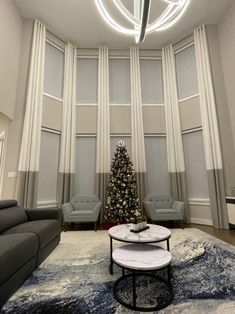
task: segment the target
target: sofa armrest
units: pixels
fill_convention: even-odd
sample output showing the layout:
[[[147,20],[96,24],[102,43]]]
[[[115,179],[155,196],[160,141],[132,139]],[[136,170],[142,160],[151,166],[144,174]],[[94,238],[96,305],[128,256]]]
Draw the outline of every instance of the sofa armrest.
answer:
[[[62,209],[64,221],[66,222],[70,221],[70,216],[72,212],[74,209],[69,201],[68,203],[66,203],[62,204]]]
[[[36,209],[25,209],[25,211],[30,221],[39,220],[44,220],[51,219],[58,220],[61,226],[62,220],[62,212],[60,208],[38,208]]]
[[[148,217],[153,220],[154,216],[153,218],[152,211],[154,210],[154,206],[155,207],[153,202],[147,201],[143,201],[144,208]]]
[[[153,210],[154,208],[154,203],[149,201],[143,201],[144,207],[150,210]]]
[[[178,211],[179,211],[180,215],[181,214],[183,220],[184,209],[185,207],[185,203],[181,201],[174,201],[172,205],[172,208]]]
[[[96,219],[97,221],[98,218],[101,206],[101,202],[98,202],[94,208],[93,207],[94,216]]]

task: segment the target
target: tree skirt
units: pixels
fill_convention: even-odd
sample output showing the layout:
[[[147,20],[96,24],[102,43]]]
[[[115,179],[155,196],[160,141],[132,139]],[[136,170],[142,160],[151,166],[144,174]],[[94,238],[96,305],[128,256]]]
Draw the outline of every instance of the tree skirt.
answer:
[[[114,281],[121,276],[121,269],[114,264],[114,276],[110,275],[108,271],[109,259],[109,239],[107,231],[70,231],[62,234],[62,238],[60,244],[35,272],[31,275],[21,288],[15,293],[2,309],[1,313],[44,313],[50,313],[109,314],[138,313],[125,308],[114,299],[112,290]],[[235,313],[235,248],[197,229],[173,229],[170,244],[173,257],[172,264],[172,276],[173,298],[172,304],[157,313]],[[154,301],[154,287],[145,287],[139,296],[144,301]],[[114,248],[123,244],[114,240]],[[165,247],[165,243],[161,243],[161,247]],[[125,298],[132,297],[128,293]]]

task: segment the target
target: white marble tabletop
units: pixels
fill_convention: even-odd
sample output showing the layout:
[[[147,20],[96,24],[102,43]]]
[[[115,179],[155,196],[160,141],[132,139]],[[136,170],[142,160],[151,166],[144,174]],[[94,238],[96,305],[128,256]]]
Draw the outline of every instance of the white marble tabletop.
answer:
[[[124,245],[114,250],[112,256],[114,262],[123,267],[135,270],[156,270],[164,267],[170,264],[171,260],[172,260],[172,256],[170,252],[159,247],[154,245],[144,244],[127,244],[129,245]]]
[[[110,237],[114,238],[114,239],[128,242],[137,243],[143,243],[158,242],[166,240],[171,236],[171,231],[168,229],[159,225],[149,224],[148,225],[150,228],[144,231],[138,233],[134,233],[130,231],[133,227],[133,224],[120,224],[109,229],[109,233]]]

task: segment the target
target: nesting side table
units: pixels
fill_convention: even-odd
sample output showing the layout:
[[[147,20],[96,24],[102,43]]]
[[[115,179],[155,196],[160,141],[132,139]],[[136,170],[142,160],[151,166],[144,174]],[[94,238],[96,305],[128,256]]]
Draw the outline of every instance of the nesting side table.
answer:
[[[113,249],[113,239],[119,241],[129,243],[136,243],[141,244],[146,243],[144,244],[155,243],[165,241],[167,241],[167,250],[170,251],[169,238],[170,240],[171,235],[171,231],[168,229],[164,227],[157,225],[152,224],[148,224],[149,228],[149,229],[146,230],[139,233],[135,233],[131,232],[132,228],[133,228],[133,224],[120,224],[109,229],[110,245],[110,260],[109,271],[112,276],[113,272],[113,259],[112,255]]]
[[[172,257],[170,252],[161,248],[160,247],[148,244],[128,244],[118,248],[113,251],[113,261],[124,270],[126,269],[132,272],[129,274],[125,275],[123,270],[123,274],[115,283],[113,289],[114,296],[117,301],[128,308],[141,311],[153,311],[163,309],[172,302],[172,292],[170,284],[170,265]],[[149,281],[153,280],[154,291],[151,291],[152,295],[152,302],[146,302],[146,295],[144,296],[143,290],[145,289],[143,282],[147,280],[149,286]],[[158,270],[167,268],[167,281],[152,272]],[[132,293],[132,298],[126,300],[126,295]],[[139,290],[137,295],[137,285]],[[156,289],[156,282],[158,286]]]
[[[132,233],[133,224],[121,224],[113,227],[109,229],[110,245],[110,263],[109,268],[110,274],[113,274],[113,262],[122,268],[122,275],[115,283],[113,289],[114,296],[117,301],[128,308],[141,311],[150,311],[159,310],[169,305],[172,301],[172,293],[170,281],[170,265],[172,257],[170,251],[169,240],[171,236],[171,231],[164,227],[152,224],[148,224],[149,228],[139,233]],[[154,287],[154,291],[150,291],[150,295],[152,293],[152,299],[145,296],[142,292],[147,289],[142,283],[147,281],[147,288],[152,281]],[[113,239],[118,241],[130,243],[117,248],[113,252]],[[164,271],[165,268],[167,271],[167,280],[164,279],[154,273],[156,271]],[[162,242],[163,241],[167,241],[167,248],[166,250],[150,243]],[[125,270],[131,271],[125,276]],[[125,299],[127,295],[131,297],[127,300]],[[150,302],[146,302],[146,299],[150,299]]]

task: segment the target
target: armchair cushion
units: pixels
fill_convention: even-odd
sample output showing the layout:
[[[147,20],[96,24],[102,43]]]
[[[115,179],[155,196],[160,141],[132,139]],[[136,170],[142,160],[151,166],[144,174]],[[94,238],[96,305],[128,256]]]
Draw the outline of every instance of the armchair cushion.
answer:
[[[71,216],[84,215],[93,215],[94,211],[93,213],[93,210],[76,210],[72,212],[71,215]]]
[[[175,209],[169,208],[165,208],[161,209],[162,208],[158,209],[154,209],[154,211],[158,214],[175,214],[177,211]]]

